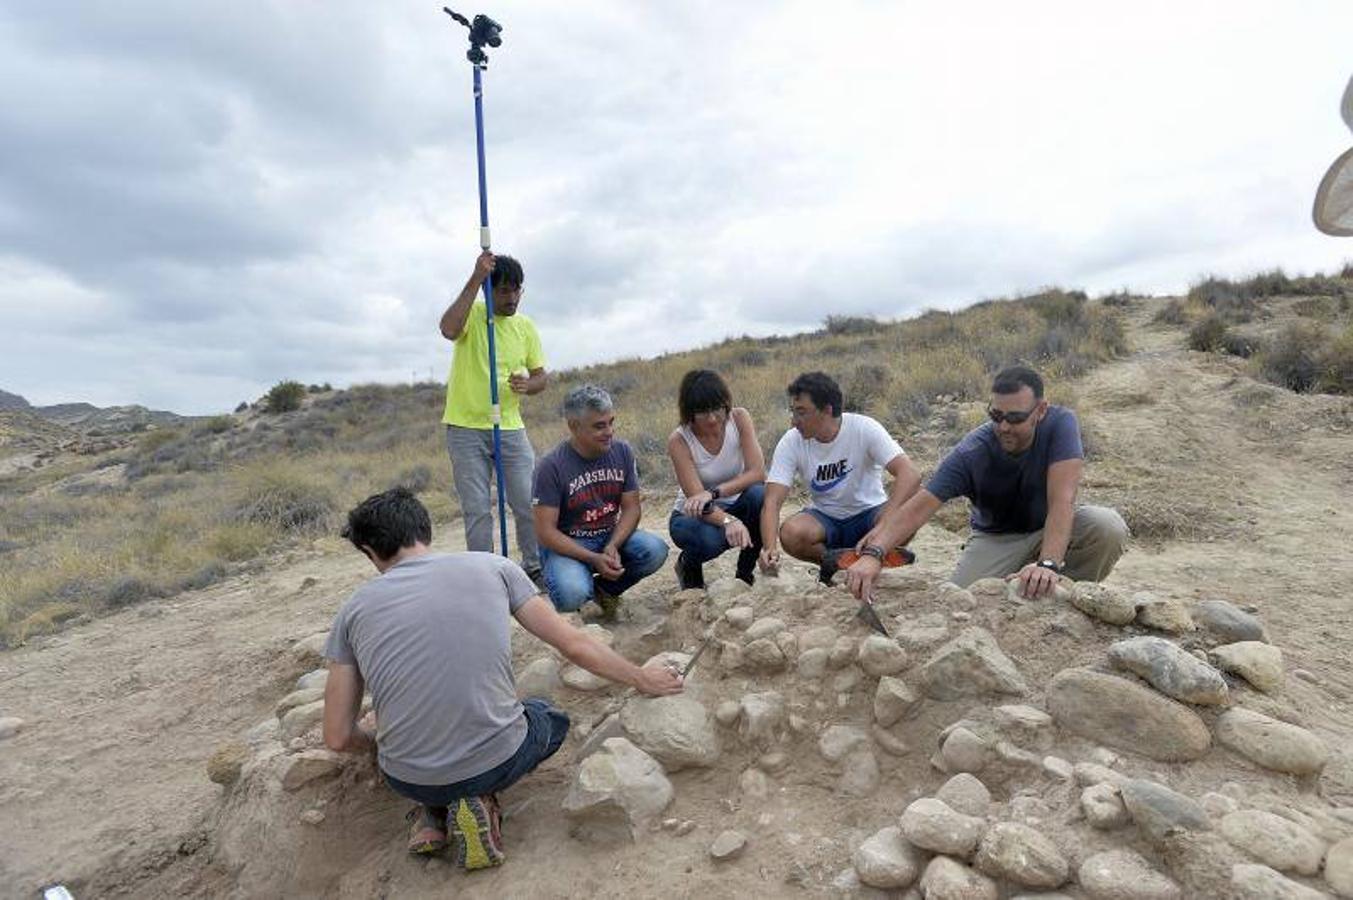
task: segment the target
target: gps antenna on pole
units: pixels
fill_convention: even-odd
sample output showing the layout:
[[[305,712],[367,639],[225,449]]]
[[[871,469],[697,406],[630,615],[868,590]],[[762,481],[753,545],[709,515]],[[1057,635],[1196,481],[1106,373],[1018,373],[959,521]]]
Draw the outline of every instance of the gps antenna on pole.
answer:
[[[488,209],[482,96],[482,72],[489,64],[484,46],[496,48],[501,45],[501,25],[481,13],[470,20],[443,6],[444,12],[469,30],[470,48],[466,56],[472,66],[478,173],[478,190],[480,213],[480,246],[485,252],[491,249]],[[502,460],[501,413],[495,339],[492,272],[484,279],[483,288],[487,310],[486,321],[489,358],[489,380],[491,410],[493,457],[496,480],[499,529],[501,555],[508,556],[504,468]]]

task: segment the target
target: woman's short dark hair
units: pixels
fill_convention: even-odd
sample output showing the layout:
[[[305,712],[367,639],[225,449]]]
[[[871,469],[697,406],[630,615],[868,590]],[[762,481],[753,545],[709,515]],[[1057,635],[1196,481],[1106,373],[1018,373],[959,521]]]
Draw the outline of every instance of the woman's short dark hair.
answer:
[[[843,394],[837,382],[828,375],[819,371],[802,373],[790,383],[786,391],[790,398],[800,395],[807,395],[819,410],[830,410],[832,417],[841,417],[843,409]]]
[[[382,561],[391,559],[403,548],[411,547],[416,543],[430,544],[432,536],[432,529],[429,513],[422,503],[406,488],[396,487],[369,497],[348,513],[347,522],[340,534],[358,548],[368,547]]]
[[[731,409],[731,394],[727,385],[718,373],[711,370],[698,369],[689,371],[683,376],[679,387],[678,402],[680,418],[683,424],[690,424],[697,414],[721,409],[727,414]]]
[[[500,285],[511,289],[523,286],[524,281],[524,272],[520,262],[511,256],[503,255],[495,255],[495,268],[491,276],[494,287]]]
[[[996,394],[1005,395],[1017,393],[1025,386],[1029,387],[1032,391],[1035,399],[1042,399],[1044,392],[1044,382],[1038,373],[1029,367],[1018,365],[1005,368],[997,373],[993,381],[992,392]]]

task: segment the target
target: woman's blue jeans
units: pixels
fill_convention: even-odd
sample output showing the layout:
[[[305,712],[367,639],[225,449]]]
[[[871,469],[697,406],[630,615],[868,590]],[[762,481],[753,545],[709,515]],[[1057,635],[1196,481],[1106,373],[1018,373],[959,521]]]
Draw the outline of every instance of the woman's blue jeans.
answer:
[[[701,564],[714,559],[730,548],[723,528],[674,510],[669,520],[669,533],[674,543],[686,553],[688,559]],[[764,484],[757,483],[744,490],[733,504],[723,507],[724,511],[743,522],[746,526],[752,539],[752,547],[740,553],[739,570],[743,569],[743,556],[749,556],[748,572],[761,548],[760,519],[764,496]]]

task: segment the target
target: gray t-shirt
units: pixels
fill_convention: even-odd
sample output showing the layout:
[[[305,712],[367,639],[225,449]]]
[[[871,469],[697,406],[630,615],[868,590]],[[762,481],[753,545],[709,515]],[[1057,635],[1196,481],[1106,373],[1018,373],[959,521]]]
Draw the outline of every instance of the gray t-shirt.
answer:
[[[337,664],[355,664],[371,694],[377,716],[380,769],[400,780],[419,785],[448,785],[483,773],[510,759],[525,738],[527,727],[516,694],[510,654],[510,615],[538,591],[518,565],[504,558],[484,552],[429,554],[401,562],[357,589],[337,612],[324,654]]]

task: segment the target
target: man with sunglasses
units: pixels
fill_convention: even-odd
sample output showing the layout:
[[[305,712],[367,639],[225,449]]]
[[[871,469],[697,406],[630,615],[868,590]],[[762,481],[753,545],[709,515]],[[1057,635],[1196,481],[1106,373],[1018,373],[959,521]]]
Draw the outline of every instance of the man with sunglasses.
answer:
[[[484,252],[477,258],[473,273],[440,320],[440,333],[455,345],[443,417],[455,488],[460,502],[468,550],[494,552],[494,527],[489,487],[493,476],[493,425],[489,378],[497,377],[499,391],[501,448],[506,499],[514,518],[522,567],[538,586],[542,585],[540,556],[533,521],[531,496],[535,457],[520,411],[520,398],[544,391],[548,382],[540,339],[533,321],[517,311],[522,297],[524,276],[521,264],[511,257]],[[492,275],[497,372],[490,376],[486,304],[476,302],[485,280]]]
[[[907,543],[944,502],[961,495],[972,503],[971,533],[951,580],[964,587],[984,577],[1018,577],[1022,594],[1029,599],[1048,595],[1062,573],[1075,580],[1099,581],[1106,577],[1124,550],[1129,535],[1127,525],[1114,509],[1074,504],[1083,469],[1083,453],[1079,425],[1073,411],[1046,402],[1042,378],[1030,368],[1014,365],[995,375],[988,411],[990,421],[971,431],[941,463],[925,487],[887,516],[860,542],[861,558],[847,570],[847,583],[857,596],[868,597],[880,569],[882,550]]]

